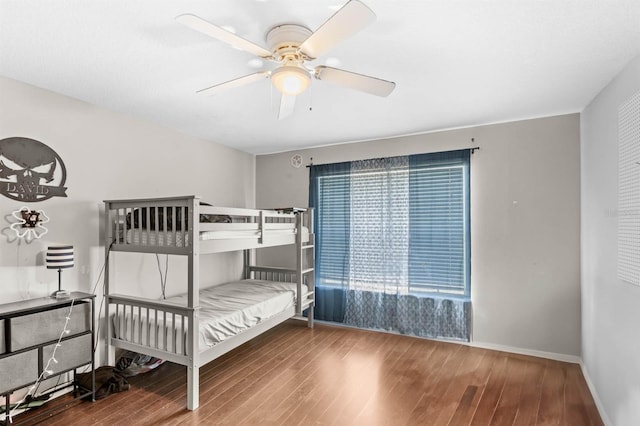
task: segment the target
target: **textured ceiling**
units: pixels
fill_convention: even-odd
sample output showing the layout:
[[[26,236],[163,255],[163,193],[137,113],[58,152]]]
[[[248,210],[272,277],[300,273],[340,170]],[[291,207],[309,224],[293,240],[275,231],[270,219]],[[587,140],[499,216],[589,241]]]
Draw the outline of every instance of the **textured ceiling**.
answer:
[[[236,34],[266,47],[265,33],[275,25],[294,22],[315,30],[345,1],[313,0],[209,0],[205,1],[129,0],[0,0],[0,75],[15,79],[130,115],[137,116],[192,135],[252,153],[268,153],[301,148],[580,111],[640,50],[640,0],[437,0],[362,0],[378,15],[375,22],[310,65],[329,63],[344,69],[397,82],[397,88],[388,98],[381,98],[314,80],[310,89],[298,97],[294,114],[283,121],[277,119],[279,95],[267,80],[209,97],[196,94],[197,90],[263,69],[274,69],[275,63],[252,63],[253,56],[191,30],[173,20],[178,15],[190,12],[218,25],[234,27]]]

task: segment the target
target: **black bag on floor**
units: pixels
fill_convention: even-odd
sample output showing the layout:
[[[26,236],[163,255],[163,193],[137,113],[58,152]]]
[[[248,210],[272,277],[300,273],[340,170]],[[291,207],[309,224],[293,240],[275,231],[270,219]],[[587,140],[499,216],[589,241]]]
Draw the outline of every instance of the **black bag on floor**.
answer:
[[[129,390],[130,386],[126,379],[115,371],[113,366],[102,366],[95,370],[95,399],[98,400],[107,397],[109,394]],[[77,375],[77,385],[87,390],[91,390],[91,382],[92,378],[91,371],[87,373],[82,373]]]

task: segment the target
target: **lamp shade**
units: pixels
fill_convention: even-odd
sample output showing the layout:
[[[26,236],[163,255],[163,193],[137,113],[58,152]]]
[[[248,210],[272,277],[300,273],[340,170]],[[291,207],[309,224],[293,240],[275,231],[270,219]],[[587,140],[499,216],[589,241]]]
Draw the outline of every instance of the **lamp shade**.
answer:
[[[72,268],[74,265],[74,251],[73,246],[69,245],[65,246],[48,246],[46,254],[46,263],[47,269],[59,269]]]
[[[282,93],[286,95],[297,95],[305,91],[310,84],[311,80],[309,73],[302,68],[297,66],[282,66],[273,71],[271,75],[271,79],[274,86]]]

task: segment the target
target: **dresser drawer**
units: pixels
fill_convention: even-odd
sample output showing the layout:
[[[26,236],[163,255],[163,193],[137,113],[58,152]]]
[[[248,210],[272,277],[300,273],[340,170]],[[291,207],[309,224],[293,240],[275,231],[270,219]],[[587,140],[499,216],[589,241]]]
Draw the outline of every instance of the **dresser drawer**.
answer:
[[[50,341],[56,341],[60,338],[69,310],[69,306],[17,317],[11,319],[11,350],[15,351],[44,343]],[[75,334],[90,330],[91,323],[90,318],[90,305],[87,303],[79,303],[74,305],[71,314],[67,327],[71,334]]]
[[[91,334],[84,335],[65,340],[61,342],[55,353],[55,358],[58,362],[51,362],[48,367],[54,374],[75,368],[86,364],[91,363],[93,343]],[[43,347],[43,358],[44,368],[52,355],[55,348],[55,344]]]
[[[4,358],[0,358],[0,394],[12,390],[25,386],[36,381],[38,377],[38,350],[34,349],[26,352],[12,355]]]

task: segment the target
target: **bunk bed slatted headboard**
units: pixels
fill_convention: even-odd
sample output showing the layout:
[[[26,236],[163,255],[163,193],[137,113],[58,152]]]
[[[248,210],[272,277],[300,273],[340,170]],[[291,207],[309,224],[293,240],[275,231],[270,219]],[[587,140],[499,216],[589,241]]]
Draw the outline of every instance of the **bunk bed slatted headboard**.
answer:
[[[253,279],[271,281],[283,282],[292,283],[296,283],[297,278],[296,274],[296,270],[292,269],[269,267],[249,266],[249,278]]]
[[[107,223],[107,241],[111,242],[113,250],[126,251],[159,252],[171,254],[187,254],[193,245],[193,236],[198,234],[199,220],[195,220],[200,201],[197,196],[152,199],[105,201],[105,212]]]
[[[189,313],[197,309],[183,306],[173,305],[160,301],[153,301],[116,295],[110,295],[113,316],[112,322],[114,338],[127,346],[130,350],[142,349],[147,353],[151,350],[157,351],[156,356],[165,359],[172,360],[171,354],[175,355],[177,360],[190,355],[191,351],[187,342],[187,332],[189,325]]]

